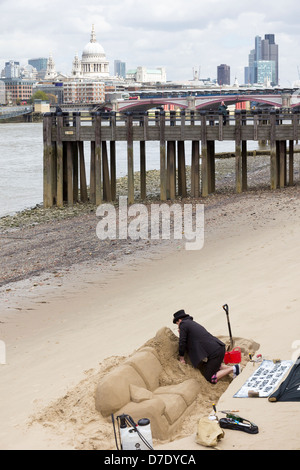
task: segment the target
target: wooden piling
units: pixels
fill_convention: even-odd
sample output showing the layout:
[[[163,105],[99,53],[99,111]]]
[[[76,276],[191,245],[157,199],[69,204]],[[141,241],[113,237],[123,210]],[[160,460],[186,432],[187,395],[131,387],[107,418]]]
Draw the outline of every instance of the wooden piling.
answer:
[[[167,197],[172,200],[175,199],[176,195],[176,150],[175,141],[168,141],[167,144]]]
[[[95,147],[95,141],[91,141],[90,152],[91,152],[90,163],[90,194],[89,198],[91,203],[94,204],[96,203],[95,193],[96,181],[95,177],[96,171],[96,166]]]
[[[73,184],[73,146],[71,141],[68,141],[67,144],[67,201],[68,205],[73,205],[74,201]]]
[[[95,178],[95,203],[98,207],[102,202],[102,150],[101,121],[101,117],[100,113],[96,113],[95,122]]]
[[[194,141],[192,141],[192,154],[191,175],[191,193],[192,197],[199,197],[200,193],[199,194],[200,186],[200,168],[199,164],[200,152],[200,144],[198,140]]]
[[[84,142],[80,141],[78,143],[79,155],[79,159],[80,179],[80,198],[83,203],[87,202],[88,198],[87,191],[86,172],[85,165],[84,146]]]
[[[286,185],[286,141],[279,141],[278,144],[278,152],[279,166],[278,164],[279,175],[278,180],[279,178],[279,187],[282,188]]]
[[[133,204],[134,202],[134,168],[133,145],[133,118],[131,113],[129,113],[127,117],[127,155],[128,177],[128,204]]]
[[[247,191],[248,182],[247,179],[247,141],[243,140],[242,143],[242,191]]]
[[[289,142],[289,184],[291,187],[294,183],[294,142],[295,141],[291,140]]]
[[[167,185],[166,162],[166,152],[165,129],[165,113],[161,111],[160,116],[160,170],[160,197],[161,201],[166,201],[167,197]]]
[[[271,113],[270,116],[270,165],[271,189],[273,190],[277,188],[278,180],[277,158],[276,143],[276,136],[275,131],[276,131],[275,127],[276,119],[275,113]]]
[[[114,140],[110,142],[110,161],[111,179],[111,195],[112,201],[116,201],[116,143]]]
[[[111,189],[109,173],[108,157],[107,150],[107,143],[106,141],[102,141],[102,154],[103,174],[103,200],[108,201],[108,202],[112,201]]]
[[[208,139],[207,144],[207,162],[208,170],[207,168],[208,174],[208,192],[211,193],[215,192],[215,142]]]
[[[43,161],[43,195],[44,207],[48,208],[53,206],[54,202],[54,189],[53,185],[54,163],[54,148],[53,143],[51,138],[52,124],[52,117],[50,113],[45,115],[43,123],[43,140],[44,144]]]
[[[178,161],[178,192],[179,196],[186,197],[187,193],[186,186],[186,174],[185,153],[185,148],[184,141],[180,140],[177,144],[178,150],[177,149]]]
[[[56,147],[57,169],[57,207],[63,207],[64,196],[63,193],[64,180],[63,175],[63,146],[62,137],[63,119],[63,115],[61,114],[57,116],[57,136]]]
[[[240,112],[236,112],[235,117],[235,155],[236,155],[235,159],[235,163],[236,185],[236,192],[241,194],[242,190],[242,162],[241,141],[241,116]]]
[[[79,190],[79,167],[78,162],[79,164],[78,157],[78,146],[77,142],[73,142],[72,149],[73,157],[72,155],[73,163],[73,202],[77,203],[78,201],[79,193],[78,188]]]
[[[201,167],[202,189],[202,196],[204,197],[208,196],[209,192],[209,177],[208,160],[207,141],[207,137],[206,118],[205,114],[202,114],[201,119],[201,162],[202,160]]]
[[[146,199],[146,144],[144,140],[143,139],[140,143],[140,196],[142,200]]]

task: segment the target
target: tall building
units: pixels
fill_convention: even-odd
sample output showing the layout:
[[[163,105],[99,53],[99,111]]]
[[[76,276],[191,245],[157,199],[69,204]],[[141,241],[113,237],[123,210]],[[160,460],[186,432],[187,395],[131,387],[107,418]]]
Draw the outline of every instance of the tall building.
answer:
[[[230,66],[229,66],[225,64],[222,64],[217,67],[217,81],[219,85],[230,85]]]
[[[15,105],[19,100],[21,101],[25,100],[26,101],[30,99],[33,93],[33,86],[35,82],[32,80],[24,80],[20,78],[7,78],[3,79],[4,83],[5,83],[6,97],[7,102],[11,101]]]
[[[90,81],[86,80],[80,81],[75,81],[63,82],[64,103],[103,103],[105,100],[105,84],[100,81]]]
[[[275,85],[279,85],[279,77],[278,56],[278,46],[275,42],[275,35],[273,34],[266,34],[265,36],[265,40],[263,41],[264,49],[264,53],[262,57],[262,60],[269,60],[275,62],[275,79],[274,81]]]
[[[114,63],[114,75],[122,78],[126,78],[126,63],[119,60],[115,60]]]
[[[19,78],[20,76],[20,62],[11,60],[7,62],[5,62],[5,66],[2,74],[4,78],[12,79],[13,78]]]
[[[33,58],[35,59],[30,59],[28,60],[28,64],[34,67],[38,72],[43,71],[47,69],[47,65],[48,59],[46,58]]]
[[[255,36],[255,49],[250,51],[248,59],[248,65],[245,69],[245,84],[251,84],[255,83],[262,84],[269,82],[272,86],[278,85],[279,81],[278,49],[278,46],[275,42],[275,34],[266,34],[263,40],[260,36]]]

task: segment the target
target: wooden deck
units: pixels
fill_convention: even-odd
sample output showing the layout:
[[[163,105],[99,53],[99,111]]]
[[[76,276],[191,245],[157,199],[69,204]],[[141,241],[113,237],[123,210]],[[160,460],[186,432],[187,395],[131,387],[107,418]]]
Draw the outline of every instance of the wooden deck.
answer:
[[[61,113],[55,114],[49,113],[44,116],[43,136],[44,144],[44,207],[61,206],[66,202],[71,205],[79,199],[85,203],[88,199],[85,169],[84,142],[90,142],[91,152],[89,200],[98,205],[105,201],[116,200],[116,141],[127,141],[128,193],[128,204],[134,203],[133,142],[140,142],[140,161],[141,199],[146,199],[146,168],[147,158],[145,141],[156,141],[160,142],[160,198],[163,202],[168,199],[175,199],[176,195],[186,197],[185,141],[192,141],[191,170],[191,197],[205,196],[215,191],[215,141],[235,141],[235,171],[236,191],[241,192],[247,190],[247,141],[268,141],[270,145],[270,188],[273,189],[293,183],[293,171],[294,143],[300,136],[299,114],[295,112],[270,110],[266,112],[258,112],[247,113],[239,110],[233,115],[227,115],[225,122],[221,114],[202,111],[158,112],[120,115],[113,112],[88,115]]]

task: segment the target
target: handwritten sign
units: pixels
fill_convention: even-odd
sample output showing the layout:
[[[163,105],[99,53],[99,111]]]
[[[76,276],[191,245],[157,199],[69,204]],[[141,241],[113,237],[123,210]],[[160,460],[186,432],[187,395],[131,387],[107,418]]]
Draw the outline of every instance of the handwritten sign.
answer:
[[[263,361],[253,374],[249,377],[245,383],[240,389],[233,397],[240,398],[249,397],[248,392],[253,392],[258,393],[258,397],[268,397],[274,391],[292,366],[293,362],[287,360],[274,363],[273,361],[269,360],[263,360]]]

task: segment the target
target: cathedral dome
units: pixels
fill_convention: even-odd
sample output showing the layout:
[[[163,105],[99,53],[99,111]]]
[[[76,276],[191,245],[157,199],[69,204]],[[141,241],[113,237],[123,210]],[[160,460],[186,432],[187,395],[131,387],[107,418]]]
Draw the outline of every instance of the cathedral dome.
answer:
[[[91,37],[90,41],[84,48],[82,54],[82,58],[94,57],[98,56],[102,58],[105,57],[105,53],[103,48],[96,40],[94,29],[94,27],[92,27]]]
[[[95,56],[99,55],[103,57],[105,54],[103,47],[97,42],[89,42],[84,48],[82,54],[83,57],[90,56]]]
[[[98,42],[97,43],[93,24],[92,29],[90,42],[85,46],[82,52],[81,69],[81,73],[84,78],[90,79],[107,78],[109,75],[109,63],[106,59],[106,56],[103,48]],[[78,75],[78,71],[76,71],[76,74]]]

